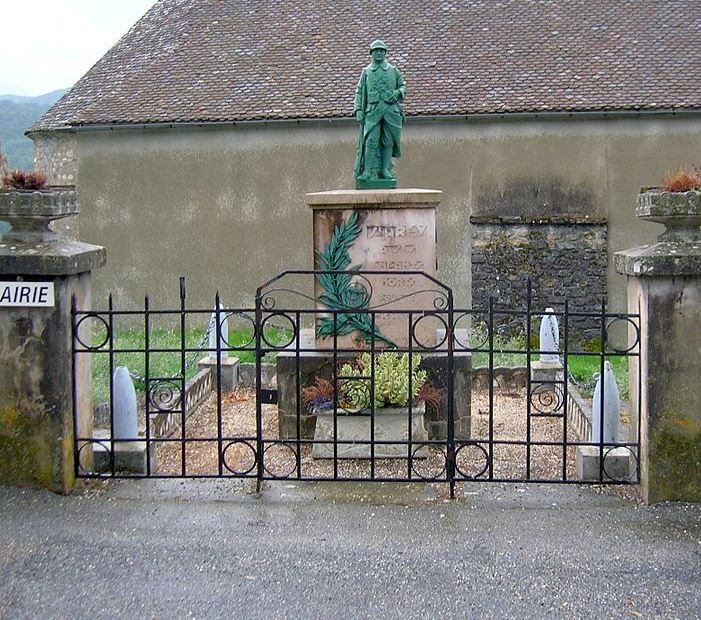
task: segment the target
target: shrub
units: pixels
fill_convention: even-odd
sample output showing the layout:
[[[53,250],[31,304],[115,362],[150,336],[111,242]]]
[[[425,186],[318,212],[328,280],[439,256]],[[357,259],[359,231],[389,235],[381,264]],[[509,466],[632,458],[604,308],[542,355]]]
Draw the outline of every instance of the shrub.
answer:
[[[671,192],[684,192],[696,189],[701,189],[701,170],[697,169],[690,170],[688,169],[681,169],[668,175],[664,182],[664,190]]]
[[[3,175],[3,185],[6,189],[27,190],[36,190],[41,189],[45,186],[47,179],[46,175],[38,172],[32,172],[16,170],[8,175]]]

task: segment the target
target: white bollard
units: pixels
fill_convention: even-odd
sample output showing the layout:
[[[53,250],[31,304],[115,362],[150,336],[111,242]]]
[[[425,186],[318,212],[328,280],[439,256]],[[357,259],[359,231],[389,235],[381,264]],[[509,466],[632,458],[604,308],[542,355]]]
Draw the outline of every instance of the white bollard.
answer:
[[[540,362],[547,363],[559,363],[559,329],[557,319],[552,308],[546,308],[546,313],[554,313],[552,314],[546,314],[542,317],[539,334]]]
[[[221,358],[228,358],[228,351],[224,350],[228,347],[228,318],[222,312],[221,302],[219,302],[219,314],[221,326],[221,331],[220,346],[222,350],[220,351]],[[216,309],[212,313],[208,327],[209,335],[209,358],[216,360],[217,356],[216,345]]]
[[[127,439],[136,440],[138,435],[137,426],[137,405],[136,394],[132,378],[127,368],[120,366],[115,369],[113,377],[113,413],[114,423],[111,436],[115,439]]]
[[[620,399],[617,384],[610,363],[605,361],[604,366],[603,385],[603,444],[618,443],[620,435]],[[597,381],[592,402],[592,436],[591,441],[596,443],[600,442],[602,418],[601,402],[602,377],[600,376]]]

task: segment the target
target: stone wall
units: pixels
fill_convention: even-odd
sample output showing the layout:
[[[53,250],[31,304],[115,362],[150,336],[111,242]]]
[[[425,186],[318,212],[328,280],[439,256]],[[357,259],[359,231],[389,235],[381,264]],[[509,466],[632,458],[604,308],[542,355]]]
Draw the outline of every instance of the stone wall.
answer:
[[[35,155],[34,159],[35,169],[46,174],[50,185],[76,185],[78,180],[78,163],[76,137],[74,133],[62,133],[56,132],[51,134],[36,133],[32,135],[35,148]]]
[[[600,312],[602,299],[607,298],[607,226],[605,222],[570,218],[533,219],[514,217],[485,217],[470,217],[472,228],[472,305],[473,309],[488,308],[490,294],[494,299],[494,308],[525,309],[528,278],[532,284],[532,312],[543,312],[547,306],[561,312],[566,298],[571,312]],[[600,336],[600,324],[597,320],[573,317],[570,323],[570,336],[589,338]],[[501,327],[503,335],[508,336],[525,332],[524,317],[495,315],[495,324]],[[535,334],[539,325],[532,325]]]

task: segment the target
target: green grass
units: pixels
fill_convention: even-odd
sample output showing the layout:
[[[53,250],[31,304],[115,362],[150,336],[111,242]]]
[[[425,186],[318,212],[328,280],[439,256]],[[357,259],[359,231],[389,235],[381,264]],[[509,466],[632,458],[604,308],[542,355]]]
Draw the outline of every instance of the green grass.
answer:
[[[599,355],[568,355],[567,363],[570,371],[578,383],[585,384],[582,390],[582,395],[586,397],[592,397],[595,383],[593,376],[600,372],[601,359]],[[514,367],[527,365],[527,357],[524,343],[518,341],[494,342],[494,367]],[[628,358],[624,356],[613,355],[604,357],[610,363],[619,388],[621,398],[625,400],[629,396]],[[473,368],[489,366],[489,357],[487,352],[475,352],[472,358]],[[524,353],[502,353],[501,350],[524,350]],[[531,361],[539,359],[539,354],[532,354]],[[536,342],[531,349],[539,350]]]
[[[180,331],[165,329],[152,329],[149,333],[149,375],[151,379],[177,377],[179,382],[182,365],[181,348],[182,344]],[[115,352],[112,356],[113,367],[126,366],[130,372],[144,377],[146,373],[145,335],[143,329],[125,329],[115,333],[113,349],[117,350],[134,349],[140,352]],[[110,356],[105,346],[99,352],[90,354],[92,358],[93,398],[95,403],[109,400]],[[192,328],[185,331],[185,348],[201,348],[208,349],[209,345],[206,340],[202,346],[205,328]],[[245,346],[251,349],[255,348],[251,330],[246,331],[230,331],[228,339],[230,347]],[[209,353],[198,351],[185,352],[186,382],[197,373],[197,362]],[[265,330],[265,337],[269,343],[275,345],[287,343],[292,336],[289,330],[272,327]],[[229,357],[238,357],[241,362],[255,362],[255,351],[228,351]],[[143,392],[145,388],[142,382],[135,381],[136,391]],[[263,361],[270,361],[275,358],[275,353],[267,353]],[[103,336],[95,335],[93,346],[99,345]],[[170,351],[153,352],[152,349],[169,349]]]

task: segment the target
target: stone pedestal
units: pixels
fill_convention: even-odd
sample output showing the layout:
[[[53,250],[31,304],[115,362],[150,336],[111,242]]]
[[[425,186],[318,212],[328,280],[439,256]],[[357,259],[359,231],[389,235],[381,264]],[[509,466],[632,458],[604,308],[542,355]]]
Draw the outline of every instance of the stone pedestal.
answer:
[[[531,378],[532,390],[537,393],[547,391],[552,391],[556,389],[555,383],[560,383],[560,390],[564,379],[564,369],[562,363],[558,362],[544,362],[536,360],[531,363]]]
[[[640,313],[640,357],[642,385],[638,386],[638,360],[631,357],[631,411],[637,411],[638,387],[642,411],[641,438],[641,483],[645,499],[650,502],[670,500],[701,501],[701,394],[698,385],[701,374],[701,221],[701,192],[693,191],[685,193],[651,192],[639,195],[636,213],[641,218],[664,223],[668,227],[657,243],[616,253],[615,262],[618,271],[628,276],[628,308],[631,313]],[[631,327],[629,339],[634,342],[635,336]],[[632,416],[634,426],[638,421]]]
[[[237,388],[239,381],[239,362],[238,358],[230,357],[223,357],[220,364],[221,374],[221,388],[223,392],[232,392]],[[217,362],[216,358],[212,358],[208,356],[198,361],[198,370],[203,370],[207,369],[211,370],[212,376],[212,385],[214,390],[216,390],[216,384]]]
[[[298,390],[313,384],[316,376],[331,380],[333,372],[333,353],[327,350],[314,351],[314,334],[312,329],[303,329],[300,335],[300,349],[311,349],[299,352],[299,382],[297,378],[297,353],[291,348],[279,353],[276,360],[278,392],[279,436],[286,439],[297,438],[297,400]],[[433,386],[443,391],[441,404],[438,412],[431,409],[426,411],[424,423],[430,439],[443,440],[447,438],[447,359],[447,353],[444,345],[433,351],[421,351],[422,361],[420,367],[427,370],[428,379]],[[471,353],[460,351],[453,354],[453,391],[455,439],[470,439],[471,393]],[[302,438],[310,439],[315,436],[316,415],[307,411],[300,402],[299,423]],[[354,354],[338,354],[337,361],[352,361]],[[461,342],[467,342],[467,334],[458,329],[457,339]],[[442,342],[444,333],[439,331],[436,337]]]
[[[147,466],[147,456],[146,441],[115,441],[114,446],[114,472],[129,473],[140,475],[146,475],[148,471]],[[111,461],[112,455],[112,448],[108,430],[104,431],[96,431],[93,437],[100,442],[93,445],[93,457],[94,461],[93,468],[95,472],[111,474],[113,470]],[[152,444],[150,451],[150,472],[157,471],[157,446],[163,444]]]
[[[92,437],[92,412],[90,355],[77,355],[75,367],[77,422],[74,427],[73,406],[73,371],[71,329],[71,300],[74,295],[79,308],[90,307],[90,271],[106,262],[105,248],[59,239],[47,226],[52,220],[76,215],[78,211],[74,190],[35,192],[0,192],[0,220],[10,223],[13,229],[0,239],[0,280],[7,282],[46,282],[52,285],[54,302],[51,306],[34,307],[0,304],[0,484],[41,487],[64,493],[70,492],[75,482],[74,453],[74,428],[83,437]],[[89,468],[92,464],[92,449],[85,449],[81,454]]]
[[[442,192],[437,190],[413,189],[396,189],[392,190],[338,190],[306,194],[307,204],[313,209],[314,266],[316,270],[340,268],[324,262],[322,257],[330,252],[340,259],[343,252],[347,251],[351,262],[341,268],[358,267],[361,271],[398,272],[396,273],[371,274],[353,279],[353,285],[361,292],[355,297],[360,300],[367,294],[368,308],[387,311],[416,310],[435,310],[440,302],[440,289],[427,278],[415,272],[423,272],[431,276],[436,275],[436,239],[435,210],[441,200]],[[398,322],[396,314],[377,312],[375,321],[378,332],[396,346],[407,347],[409,343],[408,323],[405,314]],[[415,323],[414,347],[430,347],[435,345],[436,320],[430,316]],[[350,241],[345,247],[339,235],[340,225],[350,222],[353,214],[357,214],[357,235],[350,235]],[[354,332],[338,338],[338,347],[352,348],[359,333]],[[317,338],[316,348],[333,348],[333,338]],[[323,312],[327,307],[321,301],[316,307],[321,311],[317,317],[317,325],[326,318]],[[324,290],[318,280],[315,285],[315,298],[319,300]],[[387,346],[388,342],[378,337],[376,347]]]
[[[598,446],[577,446],[576,453],[576,479],[586,482],[606,481],[627,482],[635,477],[635,461],[631,456],[631,452],[627,447],[604,448],[603,472],[600,467],[600,451]]]

